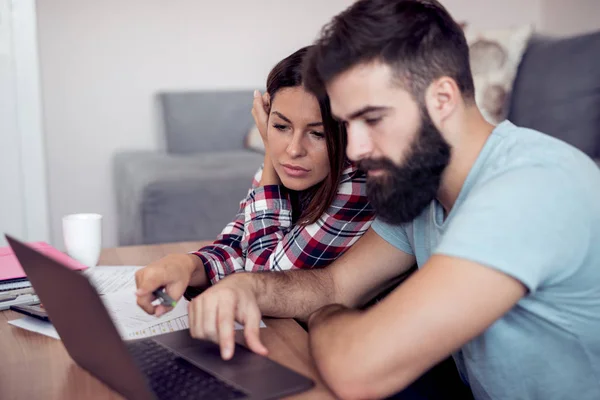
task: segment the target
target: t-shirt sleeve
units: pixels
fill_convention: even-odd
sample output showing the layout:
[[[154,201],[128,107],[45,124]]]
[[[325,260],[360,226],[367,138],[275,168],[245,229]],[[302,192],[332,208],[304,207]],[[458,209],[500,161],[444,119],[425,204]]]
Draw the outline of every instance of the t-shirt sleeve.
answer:
[[[386,241],[400,250],[410,255],[415,255],[409,240],[406,228],[404,225],[392,225],[384,222],[378,218],[376,218],[372,225],[373,230]]]
[[[591,225],[586,215],[585,196],[561,169],[537,166],[506,172],[474,187],[455,215],[450,214],[450,219],[438,247],[434,250],[434,254],[442,254],[470,260],[495,269],[515,278],[523,283],[532,293],[541,286],[569,275],[582,261],[591,236]]]

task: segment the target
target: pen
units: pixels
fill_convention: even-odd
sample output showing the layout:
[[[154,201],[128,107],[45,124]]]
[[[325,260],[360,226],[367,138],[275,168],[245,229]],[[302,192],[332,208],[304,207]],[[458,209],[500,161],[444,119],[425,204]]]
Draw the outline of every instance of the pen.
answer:
[[[152,292],[154,296],[160,299],[162,305],[166,306],[175,307],[176,305],[176,301],[175,301],[164,291],[164,287],[161,287]]]

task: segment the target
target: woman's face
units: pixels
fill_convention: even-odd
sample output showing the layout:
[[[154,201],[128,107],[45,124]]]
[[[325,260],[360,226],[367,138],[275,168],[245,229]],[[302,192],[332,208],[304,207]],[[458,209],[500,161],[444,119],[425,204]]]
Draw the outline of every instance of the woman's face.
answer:
[[[272,100],[267,131],[267,139],[269,152],[275,169],[283,185],[290,189],[298,191],[305,190],[324,180],[330,172],[330,167],[324,129],[319,104],[315,96],[306,91],[302,86],[290,88],[285,88],[278,91]]]

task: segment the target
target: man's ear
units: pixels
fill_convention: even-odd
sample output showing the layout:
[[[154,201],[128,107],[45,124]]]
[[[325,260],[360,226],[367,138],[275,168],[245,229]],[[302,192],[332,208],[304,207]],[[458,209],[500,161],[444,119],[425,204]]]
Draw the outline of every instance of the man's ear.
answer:
[[[449,117],[453,115],[461,100],[461,93],[454,79],[444,76],[433,81],[426,90],[425,97],[426,107],[432,120],[438,129],[442,128]]]

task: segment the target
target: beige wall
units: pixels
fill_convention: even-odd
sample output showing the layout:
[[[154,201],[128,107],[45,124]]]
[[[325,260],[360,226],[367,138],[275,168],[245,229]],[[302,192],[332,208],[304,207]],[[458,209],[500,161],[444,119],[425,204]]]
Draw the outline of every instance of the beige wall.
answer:
[[[555,35],[564,36],[568,36],[598,30],[600,29],[600,0],[543,0],[540,18],[542,31]]]
[[[494,0],[440,0],[457,21],[463,22],[467,22],[469,26],[478,29],[488,29],[503,28],[531,23],[539,24],[540,19],[540,5],[543,0],[504,0],[500,1]]]
[[[309,0],[295,1],[263,0],[178,0],[174,1],[156,0],[46,0],[38,2],[39,34],[48,165],[48,184],[53,244],[61,245],[61,215],[77,212],[97,212],[104,215],[104,243],[108,246],[116,244],[116,221],[113,188],[110,172],[112,156],[116,151],[129,148],[156,149],[161,147],[153,102],[154,93],[161,90],[214,88],[246,88],[263,87],[267,72],[279,60],[314,39],[320,27],[334,15],[350,4],[350,0]]]
[[[99,212],[105,216],[104,244],[108,246],[116,244],[116,221],[113,188],[110,172],[112,154],[123,149],[158,149],[162,146],[153,101],[154,93],[163,90],[217,88],[251,88],[263,86],[266,75],[276,61],[314,39],[322,25],[352,2],[352,0],[221,0],[102,0],[38,0],[39,37],[48,168],[48,184],[53,244],[61,245],[60,217],[75,212]],[[547,0],[445,0],[445,4],[457,20],[468,21],[472,27],[495,28],[532,22],[541,27],[545,18],[551,28],[566,30],[555,17],[570,10],[565,6],[555,13],[541,12]],[[582,16],[574,14],[571,26]]]

